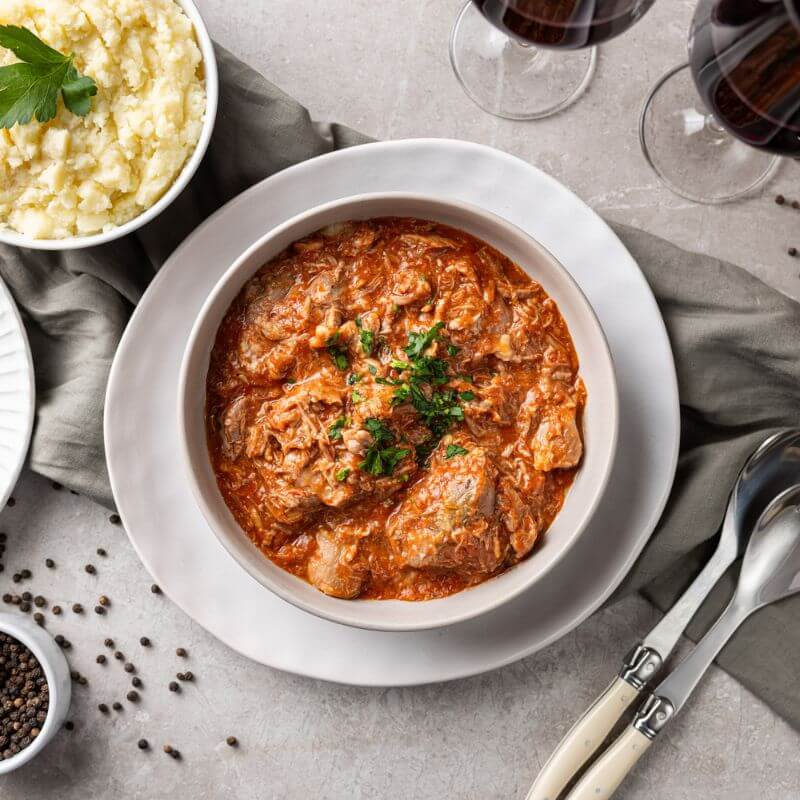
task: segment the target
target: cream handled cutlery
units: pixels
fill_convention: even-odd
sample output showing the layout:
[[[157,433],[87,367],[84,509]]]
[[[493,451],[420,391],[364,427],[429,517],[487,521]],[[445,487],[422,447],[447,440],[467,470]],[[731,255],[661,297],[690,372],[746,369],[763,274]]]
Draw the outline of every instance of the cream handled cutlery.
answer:
[[[771,436],[749,458],[739,476],[730,497],[718,545],[711,559],[680,599],[640,644],[634,647],[627,656],[618,676],[597,700],[569,731],[542,769],[527,796],[527,800],[555,800],[607,737],[614,726],[639,696],[642,690],[655,676],[672,651],[685,628],[720,577],[744,550],[749,533],[762,511],[775,496],[797,482],[800,471],[800,430],[789,430]]]
[[[568,796],[568,800],[607,800],[662,730],[684,705],[714,659],[742,623],[757,610],[800,591],[800,486],[795,486],[780,494],[763,514],[751,536],[744,558],[735,594],[725,611],[680,665],[663,680],[644,704],[632,723],[587,772]]]

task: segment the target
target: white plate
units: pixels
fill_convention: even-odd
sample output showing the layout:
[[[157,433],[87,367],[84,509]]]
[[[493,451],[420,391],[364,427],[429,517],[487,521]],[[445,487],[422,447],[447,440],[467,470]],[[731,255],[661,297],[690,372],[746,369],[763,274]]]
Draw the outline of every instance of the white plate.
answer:
[[[15,486],[27,454],[35,413],[35,386],[33,366],[27,336],[16,305],[5,283],[0,280],[0,509],[4,505]]]
[[[234,649],[266,665],[322,679],[362,685],[408,685],[452,679],[499,667],[540,649],[575,627],[603,602],[623,578],[650,535],[663,508],[673,480],[679,444],[679,409],[674,365],[664,325],[649,288],[632,257],[605,223],[565,187],[525,162],[485,146],[450,140],[410,140],[366,145],[326,155],[287,169],[242,194],[197,229],[165,264],[139,304],[120,345],[111,373],[106,401],[105,438],[110,477],[118,508],[137,552],[162,589],[195,620]],[[207,525],[193,499],[180,454],[176,411],[179,370],[186,338],[203,301],[226,268],[264,232],[312,206],[349,195],[394,191],[450,197],[476,204],[523,228],[553,253],[572,274],[592,303],[609,339],[620,389],[620,434],[618,455],[606,495],[587,529],[568,554],[543,580],[508,604],[475,619],[443,629],[404,633],[370,631],[338,625],[298,610],[259,585],[225,551]]]

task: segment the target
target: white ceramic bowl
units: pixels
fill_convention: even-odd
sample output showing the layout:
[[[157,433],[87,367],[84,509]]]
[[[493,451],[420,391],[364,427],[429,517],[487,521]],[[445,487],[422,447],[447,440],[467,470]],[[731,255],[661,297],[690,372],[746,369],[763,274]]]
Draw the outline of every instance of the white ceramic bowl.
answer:
[[[0,229],[0,243],[36,250],[61,251],[92,247],[106,244],[132,233],[158,217],[184,190],[196,172],[207,150],[215,124],[219,97],[219,84],[217,64],[212,41],[200,14],[192,0],[175,0],[193,24],[202,56],[207,98],[205,118],[199,140],[193,153],[170,188],[154,205],[132,220],[105,233],[59,239],[35,239],[8,229]]]
[[[71,683],[69,666],[63,653],[49,633],[22,615],[14,615],[0,612],[0,631],[11,636],[27,647],[37,659],[43,669],[49,689],[49,703],[47,716],[39,735],[29,746],[10,758],[0,761],[0,775],[14,771],[34,758],[53,738],[61,728],[69,710],[71,698]]]
[[[274,229],[249,248],[223,275],[201,310],[189,338],[180,375],[178,404],[179,430],[191,486],[201,510],[221,543],[241,566],[260,583],[294,605],[319,616],[348,625],[379,630],[417,630],[448,625],[477,616],[513,598],[541,578],[565,555],[587,524],[604,491],[615,454],[618,426],[618,397],[612,359],[598,319],[577,284],[553,256],[519,228],[480,208],[456,201],[421,196],[389,193],[357,196],[328,203],[297,216]],[[220,322],[244,284],[261,267],[293,242],[332,223],[385,216],[402,216],[429,219],[456,227],[484,240],[517,263],[541,285],[557,303],[569,327],[580,361],[580,373],[587,387],[588,401],[584,416],[585,459],[559,513],[533,555],[495,578],[449,597],[422,602],[346,600],[326,596],[307,583],[276,566],[251,543],[227,507],[218,488],[208,454],[205,429],[205,387],[210,354]]]

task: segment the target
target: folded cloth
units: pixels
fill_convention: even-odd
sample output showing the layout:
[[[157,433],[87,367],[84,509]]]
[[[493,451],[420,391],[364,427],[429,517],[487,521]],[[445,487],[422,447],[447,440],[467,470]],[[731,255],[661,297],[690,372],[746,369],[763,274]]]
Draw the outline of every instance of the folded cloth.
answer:
[[[369,141],[341,125],[313,123],[305,109],[220,47],[221,112],[208,154],[194,181],[170,209],[136,235],[101,248],[57,254],[0,247],[0,271],[22,311],[32,346],[37,379],[38,411],[30,457],[31,469],[112,506],[103,450],[102,417],[105,386],[112,359],[127,320],[150,279],[173,250],[203,219],[243,190],[279,170],[331,150]],[[631,250],[651,284],[665,318],[676,358],[682,404],[682,447],[677,479],[667,509],[647,548],[617,595],[640,589],[662,609],[668,608],[706,559],[722,520],[728,493],[746,456],[774,429],[800,424],[800,364],[794,347],[800,328],[800,306],[735,266],[684,251],[646,233],[616,225],[616,232]],[[720,663],[800,729],[800,694],[793,676],[800,659],[800,627],[791,624],[800,614],[800,599],[773,606],[746,624],[720,658]],[[689,633],[696,637],[707,627],[732,589],[729,578],[707,602]]]

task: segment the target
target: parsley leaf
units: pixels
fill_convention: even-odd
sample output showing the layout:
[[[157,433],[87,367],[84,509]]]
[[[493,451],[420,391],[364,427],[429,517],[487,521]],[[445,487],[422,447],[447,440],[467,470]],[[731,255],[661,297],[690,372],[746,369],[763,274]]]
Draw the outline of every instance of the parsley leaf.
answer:
[[[399,462],[411,453],[410,448],[395,447],[395,437],[391,430],[378,418],[368,418],[364,423],[364,427],[373,436],[373,442],[365,453],[364,459],[359,466],[361,470],[376,477],[392,474]]]
[[[474,400],[476,396],[473,391],[464,391],[460,393],[460,399],[465,402],[468,402]]]
[[[349,367],[349,363],[346,349],[339,344],[339,331],[330,336],[326,342],[327,350],[337,368],[342,371],[346,371]]]
[[[448,355],[452,357],[456,356],[461,349],[457,346],[452,344],[448,344],[447,349]]]
[[[340,482],[344,482],[350,474],[351,469],[347,467],[338,470],[335,474],[336,480]]]
[[[74,55],[65,56],[47,45],[27,29],[16,26],[0,26],[0,47],[11,50],[22,62],[0,68],[0,129],[27,124],[33,119],[42,124],[51,120],[57,115],[58,94],[61,94],[66,107],[73,113],[85,117],[91,109],[91,98],[97,94],[97,84],[90,78],[79,75],[74,65]]]
[[[354,385],[362,380],[363,376],[357,373],[351,373],[347,379],[347,385]]]
[[[352,403],[358,403],[362,402],[365,398],[358,390],[354,390],[351,395]]]
[[[468,454],[468,450],[459,445],[455,444],[449,444],[446,449],[445,459],[448,460],[458,455],[464,455]]]
[[[409,344],[403,351],[411,358],[421,356],[434,342],[440,338],[440,331],[444,326],[444,322],[437,322],[431,329],[426,332],[413,332],[409,333]]]
[[[328,429],[328,435],[330,439],[334,441],[342,439],[344,427],[349,424],[348,418],[342,416],[337,419],[334,422]]]
[[[368,356],[372,354],[375,342],[375,332],[363,328],[360,317],[356,317],[355,320],[356,327],[358,328],[360,341],[364,354]]]

